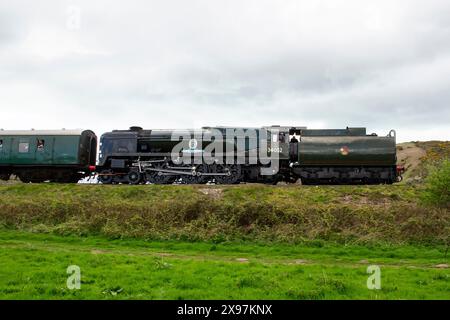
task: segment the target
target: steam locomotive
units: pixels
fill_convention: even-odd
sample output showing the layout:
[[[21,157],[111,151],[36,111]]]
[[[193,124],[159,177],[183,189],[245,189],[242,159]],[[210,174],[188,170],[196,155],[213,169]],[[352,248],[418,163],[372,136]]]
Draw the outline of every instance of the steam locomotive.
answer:
[[[174,183],[189,184],[198,184],[210,182],[221,184],[237,184],[241,182],[276,183],[282,181],[290,183],[300,180],[304,184],[367,184],[392,183],[400,180],[403,168],[396,166],[396,146],[395,131],[391,130],[387,136],[366,133],[366,128],[324,129],[308,129],[304,127],[292,127],[273,126],[258,128],[204,127],[197,130],[145,130],[140,127],[132,127],[127,130],[115,130],[103,134],[100,139],[99,156],[96,164],[97,137],[91,130],[67,131],[0,131],[0,178],[7,180],[13,173],[25,182],[75,182],[84,177],[95,175],[102,184],[170,184]]]

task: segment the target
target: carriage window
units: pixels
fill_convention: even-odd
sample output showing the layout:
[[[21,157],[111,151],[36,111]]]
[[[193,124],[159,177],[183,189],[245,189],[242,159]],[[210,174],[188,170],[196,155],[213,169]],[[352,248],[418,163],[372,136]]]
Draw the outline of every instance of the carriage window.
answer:
[[[37,139],[37,151],[43,151],[44,149],[45,141],[41,139]]]
[[[3,147],[3,140],[0,139],[0,151],[2,151]]]
[[[19,145],[19,153],[28,153],[29,151],[29,143],[27,142],[20,142]]]

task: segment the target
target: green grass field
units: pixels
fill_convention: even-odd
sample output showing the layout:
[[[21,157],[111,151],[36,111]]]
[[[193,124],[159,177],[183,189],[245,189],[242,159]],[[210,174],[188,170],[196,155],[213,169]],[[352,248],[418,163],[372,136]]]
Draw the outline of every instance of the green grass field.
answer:
[[[246,185],[234,186],[125,186],[30,184],[0,184],[0,299],[450,299],[450,274],[448,253],[450,230],[450,213],[448,208],[423,205],[420,200],[422,187],[413,185],[373,186],[328,186],[318,187]],[[81,290],[68,290],[66,268],[75,264],[81,268]],[[368,265],[379,265],[381,272],[381,290],[368,290]]]
[[[448,262],[444,247],[390,246],[368,246],[324,244],[299,245],[243,243],[234,242],[218,244],[203,242],[198,243],[175,241],[114,240],[98,237],[83,237],[47,235],[5,230],[0,232],[0,299],[7,299],[450,299],[450,271],[435,266]],[[381,272],[381,290],[369,290],[366,286],[368,265],[379,265]],[[81,289],[69,290],[66,285],[67,277],[66,270],[69,265],[78,265],[81,270]]]

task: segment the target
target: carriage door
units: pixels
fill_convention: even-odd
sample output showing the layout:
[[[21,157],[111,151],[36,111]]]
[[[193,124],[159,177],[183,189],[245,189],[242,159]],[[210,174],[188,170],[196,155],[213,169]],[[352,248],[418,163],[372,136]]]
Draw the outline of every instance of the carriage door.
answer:
[[[11,145],[12,138],[4,136],[1,136],[0,139],[0,164],[8,164],[10,163],[10,159]]]
[[[14,151],[13,151],[16,156],[15,163],[18,164],[30,165],[35,163],[35,152],[36,150],[35,139],[31,137],[19,137],[14,140]]]
[[[43,136],[37,136],[34,141],[36,153],[36,164],[51,164],[52,162],[52,157],[53,143],[54,139],[49,137]]]

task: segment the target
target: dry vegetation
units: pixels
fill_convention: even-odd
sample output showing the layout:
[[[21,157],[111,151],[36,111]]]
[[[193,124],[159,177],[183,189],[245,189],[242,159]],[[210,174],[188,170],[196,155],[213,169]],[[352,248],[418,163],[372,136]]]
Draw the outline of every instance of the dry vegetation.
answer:
[[[443,244],[447,242],[450,231],[450,214],[448,209],[422,205],[419,200],[420,187],[412,186],[333,186],[313,187],[245,185],[231,187],[203,186],[104,186],[97,185],[17,184],[0,187],[0,225],[9,228],[67,235],[105,235],[113,238],[128,237],[151,239],[211,240],[217,242],[242,239],[267,241],[298,242],[316,240],[327,240],[350,243],[384,242],[393,243],[428,243]]]

